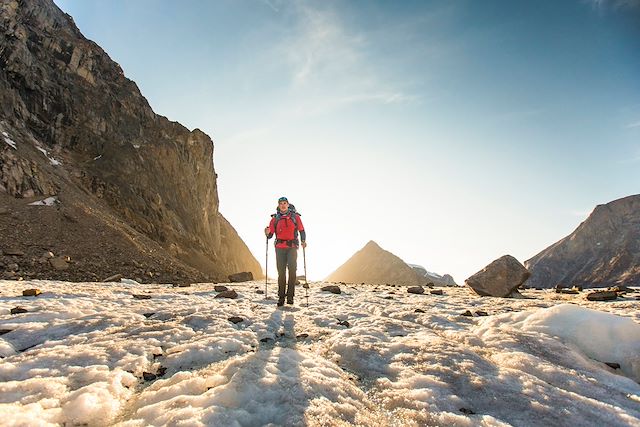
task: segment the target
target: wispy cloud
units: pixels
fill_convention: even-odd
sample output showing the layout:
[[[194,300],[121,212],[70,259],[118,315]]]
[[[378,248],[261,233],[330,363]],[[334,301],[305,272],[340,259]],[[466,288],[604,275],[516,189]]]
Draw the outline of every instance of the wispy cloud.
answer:
[[[280,10],[273,1],[269,0],[261,0],[262,3],[266,5],[271,9],[276,12],[279,12]]]
[[[373,59],[367,53],[370,41],[365,33],[346,26],[337,11],[328,7],[326,3],[296,3],[296,26],[294,32],[277,46],[276,54],[285,58],[290,75],[292,91],[302,93],[307,97],[330,99],[327,103],[336,107],[352,103],[372,102],[384,104],[409,102],[415,100],[416,96],[405,92],[397,83],[390,82],[379,74]]]
[[[636,8],[640,8],[640,0],[586,0],[586,3],[590,4],[595,9],[600,9],[611,8],[615,9]]]
[[[637,128],[635,127],[640,127],[640,121],[639,121],[628,124],[628,125],[625,126],[626,129]]]

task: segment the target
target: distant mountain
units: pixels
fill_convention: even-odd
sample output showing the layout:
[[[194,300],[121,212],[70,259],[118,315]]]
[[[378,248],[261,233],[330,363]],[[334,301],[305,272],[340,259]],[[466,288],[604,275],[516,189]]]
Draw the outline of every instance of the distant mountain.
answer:
[[[440,286],[449,286],[449,283],[455,283],[449,275],[441,276],[430,273],[422,267],[410,265],[395,255],[383,249],[375,241],[369,241],[361,250],[356,253],[333,273],[327,277],[326,281],[354,283],[383,284],[388,283],[393,284],[416,285],[425,285],[430,282]]]
[[[579,285],[585,287],[600,287],[614,285],[640,285],[640,195],[633,195],[602,205],[598,205],[589,216],[573,233],[549,247],[525,262],[526,268],[531,272],[531,276],[525,284],[530,287],[552,287],[558,284],[567,285]]]
[[[412,264],[407,264],[412,268],[421,276],[426,278],[430,282],[434,283],[434,285],[441,286],[458,286],[452,276],[448,274],[442,275],[426,270],[423,266]]]

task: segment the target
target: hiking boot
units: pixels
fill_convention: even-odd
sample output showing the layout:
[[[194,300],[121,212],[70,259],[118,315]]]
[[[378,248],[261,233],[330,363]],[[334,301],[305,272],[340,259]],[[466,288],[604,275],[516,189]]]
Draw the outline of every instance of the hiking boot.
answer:
[[[287,304],[293,305],[294,303],[294,301],[292,300],[287,300]]]
[[[279,307],[284,305],[284,299],[282,299],[278,301],[277,306]]]

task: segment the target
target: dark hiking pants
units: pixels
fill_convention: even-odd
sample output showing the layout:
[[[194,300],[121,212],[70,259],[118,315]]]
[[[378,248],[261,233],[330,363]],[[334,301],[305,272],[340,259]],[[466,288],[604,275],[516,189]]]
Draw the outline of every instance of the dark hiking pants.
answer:
[[[284,302],[285,296],[286,294],[287,303],[293,303],[295,289],[297,266],[297,248],[294,247],[290,248],[276,248],[276,258],[278,274],[278,295],[280,303]],[[286,271],[288,267],[288,282]]]

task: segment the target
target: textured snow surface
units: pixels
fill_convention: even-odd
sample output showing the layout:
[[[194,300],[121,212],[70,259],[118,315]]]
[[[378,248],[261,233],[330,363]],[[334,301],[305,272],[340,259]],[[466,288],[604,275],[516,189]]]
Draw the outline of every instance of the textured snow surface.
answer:
[[[396,426],[401,425],[493,425],[616,426],[640,425],[640,392],[638,362],[640,347],[640,302],[631,297],[610,303],[589,302],[582,298],[539,291],[523,291],[527,299],[480,298],[465,288],[444,288],[445,296],[408,294],[404,287],[343,287],[340,295],[320,292],[321,283],[312,284],[308,308],[304,304],[304,289],[297,290],[296,305],[277,310],[275,301],[255,292],[265,284],[256,282],[226,285],[240,293],[237,300],[217,298],[212,284],[195,284],[187,288],[135,283],[72,283],[49,281],[0,281],[0,424],[5,425],[187,425],[191,426],[326,425]],[[39,297],[21,297],[22,290],[35,287],[44,291]],[[488,312],[488,317],[461,317],[465,310]],[[11,308],[22,306],[29,312],[11,315]],[[233,315],[244,319],[236,325],[228,320]],[[620,369],[611,368],[604,363],[619,363]]]

